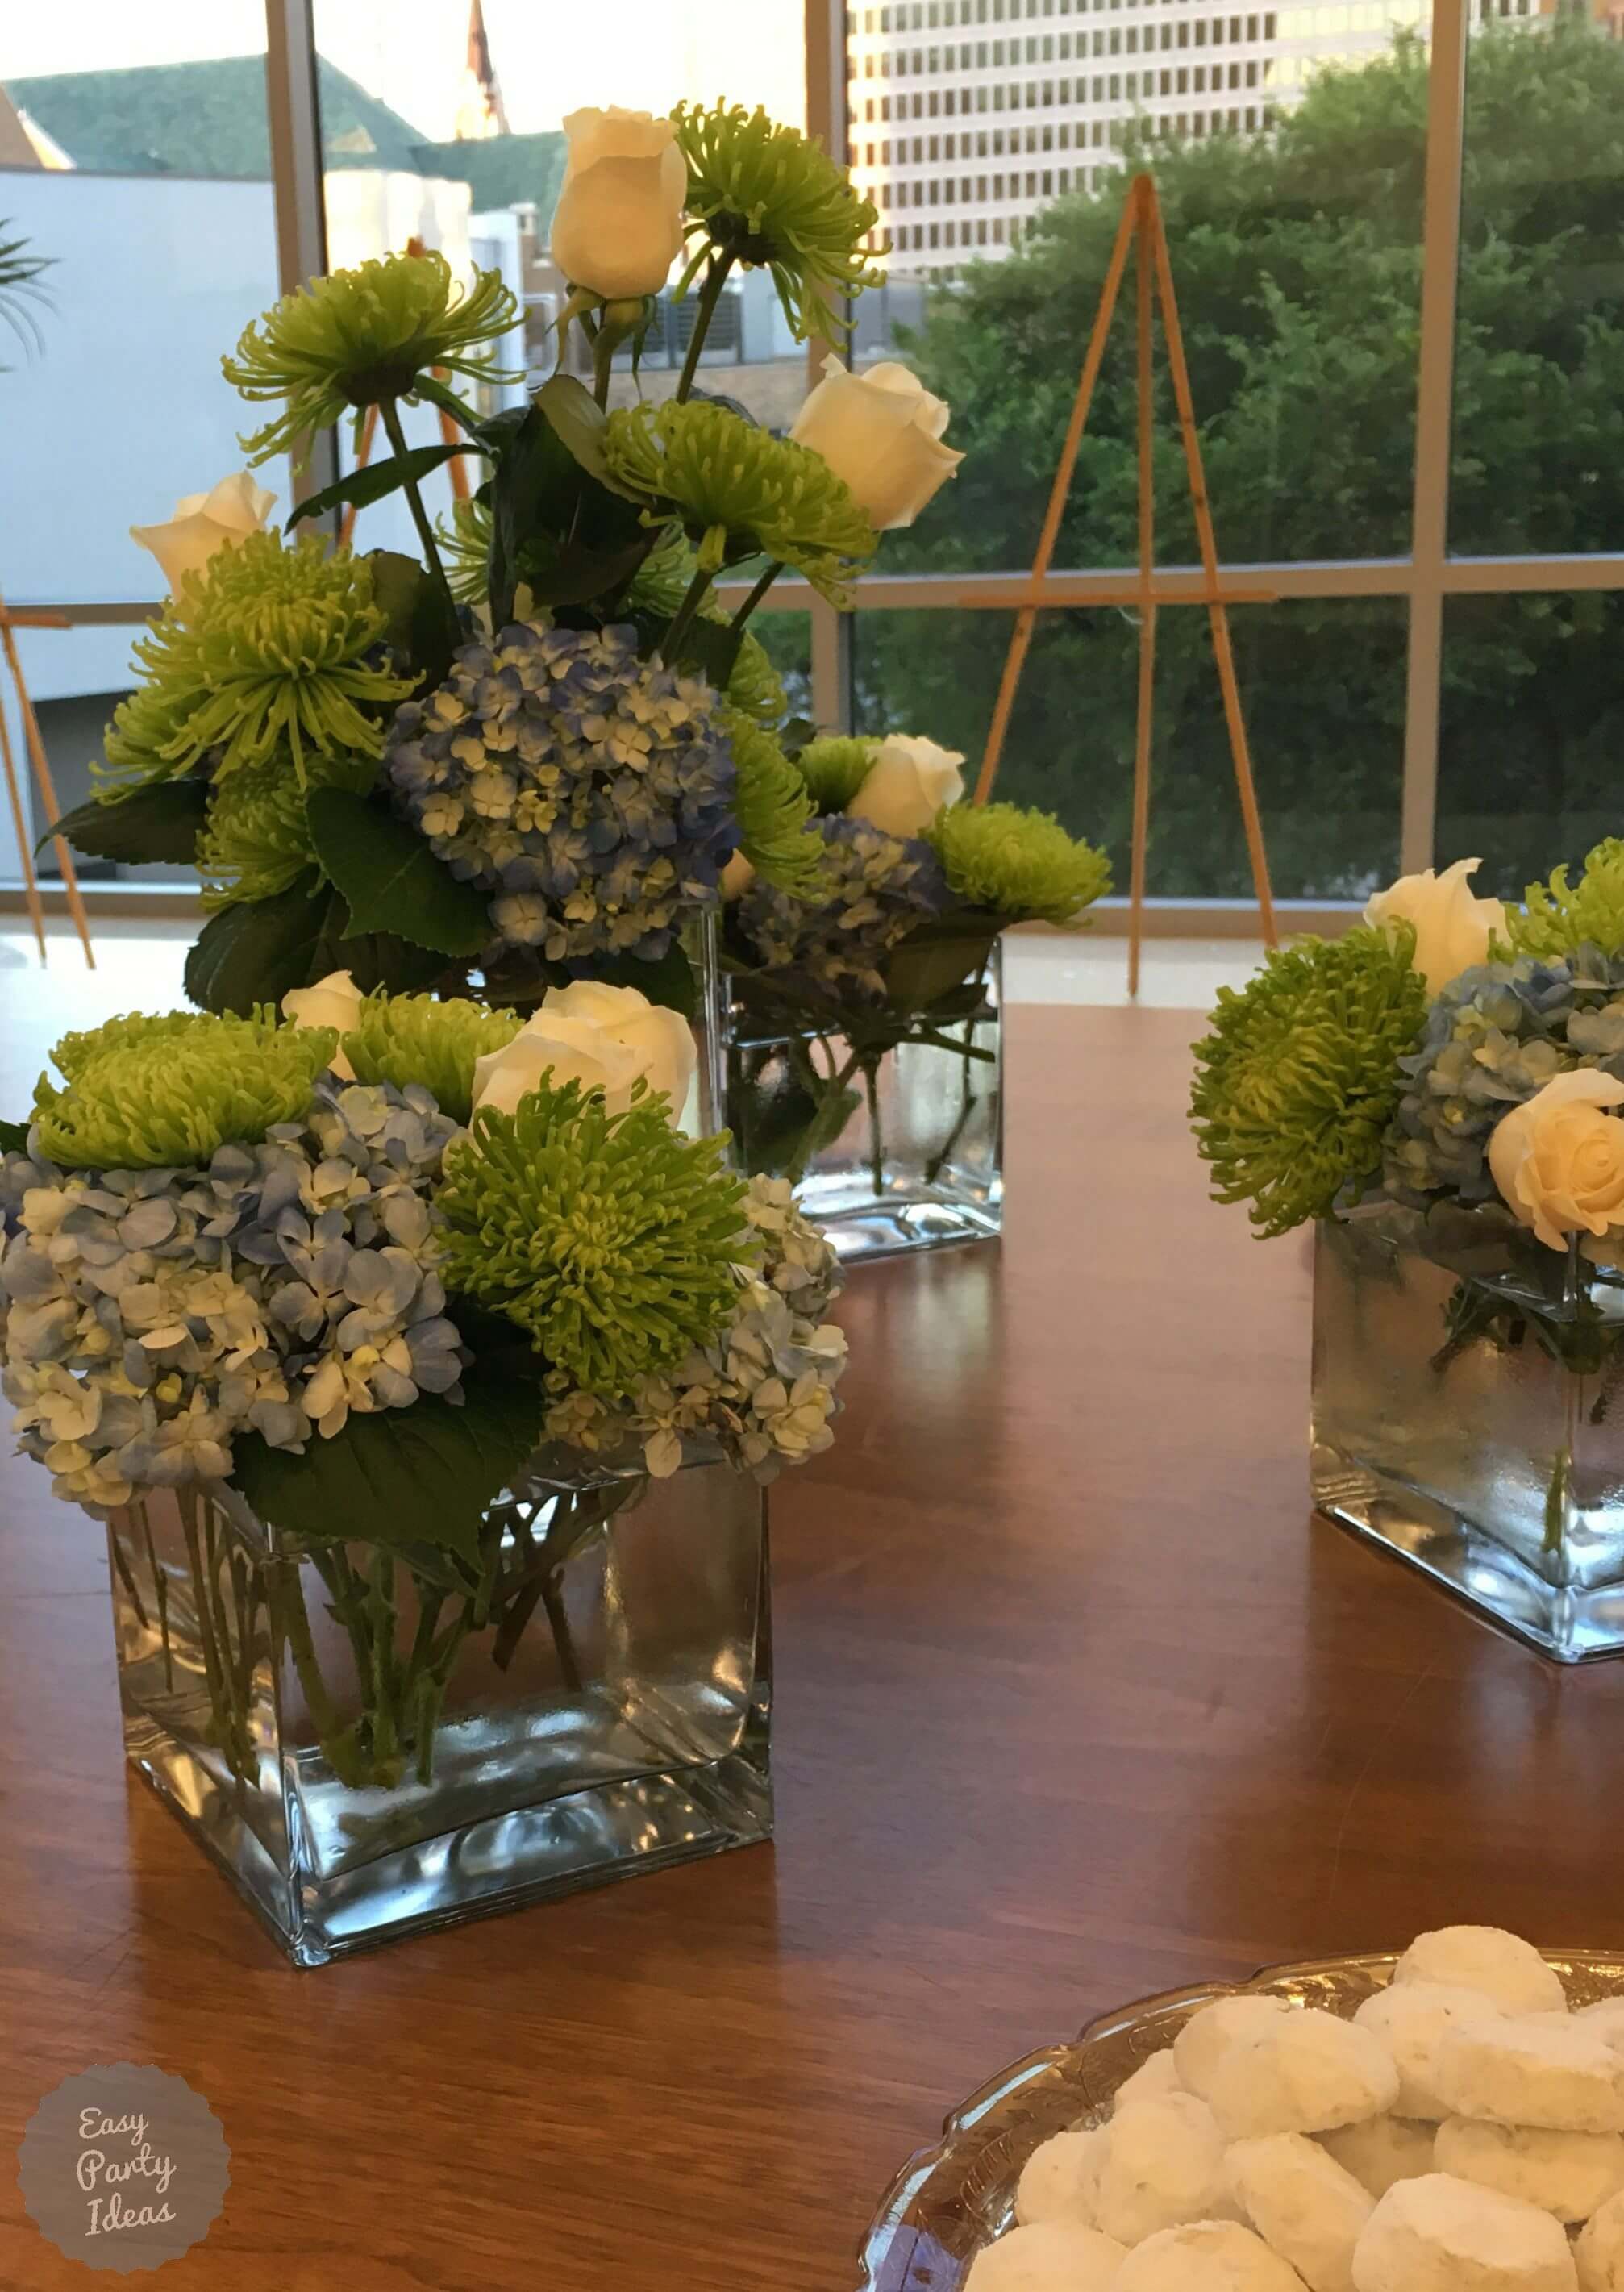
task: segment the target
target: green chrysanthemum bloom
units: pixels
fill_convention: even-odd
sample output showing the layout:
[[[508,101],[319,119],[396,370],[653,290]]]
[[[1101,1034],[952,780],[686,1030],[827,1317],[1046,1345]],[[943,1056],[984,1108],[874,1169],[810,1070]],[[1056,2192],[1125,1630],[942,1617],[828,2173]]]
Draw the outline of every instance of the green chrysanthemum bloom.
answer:
[[[438,1203],[443,1220],[446,1285],[502,1313],[527,1330],[547,1363],[582,1391],[607,1400],[626,1398],[644,1377],[673,1368],[720,1328],[738,1303],[733,1263],[751,1254],[743,1212],[744,1182],[726,1172],[726,1135],[691,1142],[644,1098],[610,1116],[600,1093],[584,1096],[574,1081],[525,1096],[511,1116],[483,1108],[474,1117],[473,1142],[448,1153]]]
[[[257,534],[213,557],[203,577],[188,577],[178,609],[171,605],[133,650],[147,676],[144,725],[149,720],[154,737],[137,748],[126,729],[117,753],[109,740],[108,756],[122,773],[146,778],[179,777],[217,748],[216,779],[289,752],[295,780],[306,780],[306,754],[376,758],[384,747],[387,712],[413,690],[413,681],[366,659],[384,634],[384,616],[375,602],[367,563],[343,549],[327,557],[313,535],[286,549],[274,534]]]
[[[634,577],[626,595],[626,609],[671,617],[679,608],[697,571],[693,553],[683,537],[674,531],[655,547]],[[788,706],[785,688],[764,648],[747,630],[739,650],[725,696],[733,706],[771,730],[782,721]],[[711,597],[700,607],[700,617],[718,625],[728,625],[732,615]]]
[[[307,868],[319,863],[308,821],[307,799],[311,786],[337,786],[364,795],[372,787],[377,769],[372,757],[335,758],[324,755],[306,759],[307,785],[301,786],[289,758],[279,755],[265,763],[242,766],[214,787],[197,854],[205,908],[214,912],[238,903],[269,898],[287,888]]]
[[[521,377],[492,368],[488,347],[515,324],[518,305],[497,271],[481,271],[466,293],[456,284],[445,256],[434,251],[419,255],[393,254],[319,277],[284,298],[243,331],[235,353],[222,359],[224,376],[251,402],[285,400],[284,411],[239,442],[255,464],[354,410],[357,438],[365,407],[411,394],[418,379],[435,368],[475,378],[511,381]]]
[[[810,824],[813,808],[803,779],[771,732],[731,706],[723,712],[731,744],[736,776],[734,811],[740,832],[739,848],[760,876],[780,890],[804,899],[817,896],[828,851],[822,837]]]
[[[1383,1136],[1405,1086],[1398,1061],[1414,1049],[1426,1021],[1429,997],[1412,964],[1414,932],[1405,924],[1391,943],[1383,932],[1361,927],[1334,941],[1310,940],[1272,954],[1243,990],[1220,989],[1211,1033],[1195,1046],[1197,1072],[1190,1110],[1200,1152],[1214,1167],[1213,1198],[1224,1202],[1249,1199],[1251,1223],[1266,1237],[1329,1215],[1342,1186],[1379,1167]]]
[[[780,440],[721,406],[707,402],[667,403],[618,409],[610,416],[603,434],[603,451],[611,476],[652,505],[643,513],[650,523],[677,513],[698,550],[698,563],[711,574],[760,553],[795,569],[831,601],[841,602],[846,584],[877,545],[877,536],[846,486],[820,456],[791,441]]]
[[[311,1104],[314,1085],[336,1047],[335,1029],[276,1027],[267,1011],[251,1020],[177,1013],[160,1020],[117,1019],[95,1033],[66,1037],[53,1054],[69,1085],[60,1092],[43,1076],[36,1089],[34,1110],[43,1156],[64,1167],[107,1171],[203,1165],[226,1142],[258,1143],[275,1124],[300,1119]]]
[[[489,569],[493,522],[490,506],[472,498],[454,502],[449,519],[440,518],[434,527],[441,560],[452,595],[464,604],[480,605],[489,595]]]
[[[796,759],[797,768],[810,793],[814,811],[825,814],[843,813],[867,778],[881,744],[877,738],[830,735],[808,742]]]
[[[690,176],[686,206],[703,241],[687,276],[689,279],[708,247],[747,265],[769,267],[791,330],[801,342],[847,322],[824,299],[826,292],[836,303],[883,280],[883,273],[865,260],[861,244],[878,228],[878,212],[817,142],[793,128],[774,124],[765,111],[720,102],[708,109],[683,103],[673,115]]]
[[[461,1125],[470,1120],[476,1060],[506,1047],[523,1024],[517,1013],[505,1009],[489,1009],[463,997],[439,1000],[425,995],[390,995],[380,990],[365,997],[356,1026],[342,1037],[342,1048],[359,1082],[369,1085],[387,1083],[402,1089],[416,1082],[429,1089],[444,1113]]]
[[[997,912],[1008,920],[1042,920],[1060,926],[1070,924],[1111,888],[1111,868],[1105,855],[1084,841],[1073,838],[1053,816],[1004,802],[980,806],[966,802],[946,808],[925,835],[941,859],[949,889],[965,902]]]
[[[92,761],[91,771],[99,802],[116,803],[140,783],[181,776],[168,752],[174,743],[184,740],[187,722],[201,697],[197,686],[167,681],[137,686],[117,707],[103,740],[104,761]]]
[[[1594,946],[1609,957],[1624,952],[1624,839],[1606,838],[1588,854],[1579,881],[1570,886],[1566,866],[1557,867],[1547,883],[1529,885],[1523,909],[1510,908],[1507,917],[1507,933],[1513,953],[1557,959],[1571,955],[1586,943]]]

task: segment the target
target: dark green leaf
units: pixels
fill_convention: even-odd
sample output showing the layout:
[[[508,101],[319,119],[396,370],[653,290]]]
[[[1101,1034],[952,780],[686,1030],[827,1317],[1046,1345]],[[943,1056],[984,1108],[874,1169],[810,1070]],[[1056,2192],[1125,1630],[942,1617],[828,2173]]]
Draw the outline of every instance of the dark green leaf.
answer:
[[[397,1548],[421,1545],[450,1549],[471,1560],[478,1557],[478,1529],[484,1510],[521,1470],[540,1440],[544,1400],[536,1379],[480,1371],[476,1363],[462,1406],[426,1393],[409,1408],[353,1415],[332,1439],[312,1436],[302,1457],[271,1448],[256,1435],[239,1435],[234,1445],[233,1482],[261,1519],[293,1536],[316,1542],[349,1538]]]
[[[732,674],[745,632],[730,625],[699,618],[693,621],[680,644],[676,666],[697,670],[718,693],[725,693]]]
[[[581,603],[607,594],[628,580],[647,554],[647,535],[642,535],[618,549],[597,550],[571,542],[557,547],[542,536],[521,546],[516,569],[517,580],[528,585],[537,606]]]
[[[919,926],[890,954],[882,968],[889,1004],[900,1010],[925,1012],[984,970],[1000,927],[942,924]]]
[[[192,862],[206,808],[208,790],[206,781],[190,778],[142,784],[115,801],[103,803],[93,799],[68,812],[39,838],[36,851],[59,835],[86,856],[131,863],[160,861],[182,864]]]
[[[350,905],[350,934],[388,932],[449,958],[476,956],[492,936],[485,898],[473,885],[459,882],[434,855],[422,835],[378,804],[344,790],[330,787],[313,791],[307,802],[307,814],[314,846],[324,870]]]
[[[388,617],[385,641],[407,654],[414,666],[430,685],[443,681],[454,652],[465,635],[454,602],[441,584],[416,560],[397,552],[378,551],[367,553],[365,561],[372,576],[375,600]]]
[[[789,718],[780,727],[776,736],[786,755],[793,760],[798,757],[800,751],[819,735],[813,720],[802,716]]]
[[[11,1152],[26,1153],[29,1125],[0,1119],[0,1154]]]
[[[555,375],[534,394],[533,404],[579,467],[605,489],[627,500],[638,499],[610,476],[602,446],[608,416],[584,384],[573,375],[560,374]]]
[[[646,961],[631,955],[594,958],[589,975],[602,983],[634,987],[652,1002],[692,1019],[698,1009],[699,987],[692,967],[680,944],[674,943],[658,961]],[[565,964],[546,962],[528,950],[510,950],[483,966],[487,997],[494,1005],[528,1010],[539,1004],[549,987],[568,985],[573,974]]]
[[[206,1010],[246,1015],[261,1003],[279,1004],[288,989],[310,985],[336,970],[348,969],[362,992],[384,985],[395,993],[425,988],[444,972],[442,958],[401,939],[381,933],[366,938],[347,937],[351,919],[344,900],[311,868],[286,891],[264,900],[235,904],[212,917],[188,955],[184,989],[190,1000]]]
[[[285,530],[290,530],[300,521],[343,506],[361,507],[374,503],[410,482],[416,481],[453,457],[476,450],[471,445],[441,443],[411,448],[407,454],[368,464],[298,503],[286,520]]]
[[[419,375],[414,383],[411,395],[419,399],[432,403],[451,416],[465,432],[482,444],[486,442],[487,427],[473,410],[449,387],[431,375]]]

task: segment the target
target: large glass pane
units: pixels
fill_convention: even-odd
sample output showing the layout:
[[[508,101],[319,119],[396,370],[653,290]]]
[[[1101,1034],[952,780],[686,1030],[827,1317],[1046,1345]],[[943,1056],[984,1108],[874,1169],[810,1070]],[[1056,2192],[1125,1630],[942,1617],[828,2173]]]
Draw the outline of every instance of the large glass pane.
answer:
[[[1361,899],[1397,873],[1407,614],[1395,600],[1361,600],[1237,608],[1230,618],[1274,889],[1281,897]],[[1111,608],[1042,614],[1023,674],[996,794],[1054,811],[1069,827],[1110,850],[1118,892],[1127,892],[1137,687],[1137,626]],[[1149,892],[1156,897],[1250,897],[1252,888],[1206,612],[1182,605],[1159,614]],[[975,758],[982,751],[1009,637],[1010,617],[998,612],[860,611],[856,624],[858,718],[860,729],[923,732]]]
[[[850,12],[851,158],[892,239],[886,288],[859,305],[858,362],[901,352],[953,406],[957,434],[974,453],[949,496],[888,553],[889,565],[1002,568],[1030,562],[1131,168],[1151,168],[1165,212],[1222,553],[1232,561],[1400,553],[1409,540],[1426,109],[1426,55],[1403,28],[1417,20],[1417,0],[1299,4],[1232,13],[1205,0],[902,0]],[[1100,384],[1059,551],[1063,565],[1120,564],[1133,559],[1133,319],[1123,310]],[[1168,444],[1163,561],[1192,560],[1196,537],[1176,472],[1172,409],[1162,388],[1158,417]]]
[[[444,254],[461,274],[473,266],[499,269],[523,304],[523,325],[499,348],[502,363],[537,385],[555,367],[556,325],[569,286],[550,256],[547,233],[566,162],[562,121],[577,108],[613,102],[664,114],[683,98],[708,101],[720,93],[797,125],[805,117],[803,0],[759,0],[684,10],[667,0],[610,0],[586,12],[537,8],[533,0],[485,0],[482,40],[471,35],[469,9],[453,0],[317,0],[314,15],[319,53],[330,262],[336,268],[403,247],[413,238]],[[791,339],[767,273],[756,270],[729,282],[705,355],[702,385],[736,399],[769,425],[788,426],[806,391],[806,351]],[[629,351],[618,361],[611,401],[664,398],[674,390],[691,335],[694,303],[665,295],[634,377]],[[360,513],[359,545],[416,548],[407,509],[398,495]],[[442,425],[433,408],[406,409],[408,442],[433,442]],[[456,462],[424,483],[431,514],[449,512]],[[570,329],[570,367],[591,378],[578,328]],[[521,399],[522,382],[492,388],[493,404]]]
[[[1540,0],[1469,0],[1478,28],[1468,54],[1450,537],[1454,549],[1469,553],[1624,551],[1624,51],[1616,14],[1599,5],[1541,10]]]
[[[255,0],[213,0],[211,6],[118,11],[91,0],[67,0],[44,9],[8,11],[0,37],[1,239],[20,238],[48,262],[28,340],[0,325],[0,484],[6,511],[0,542],[0,584],[13,601],[149,602],[163,590],[157,566],[127,529],[168,519],[177,496],[206,488],[243,461],[236,441],[244,409],[220,374],[221,355],[278,290],[263,62],[264,12]],[[263,480],[287,496],[285,467]]]
[[[1436,847],[1440,862],[1476,855],[1483,860],[1476,888],[1504,897],[1516,897],[1559,862],[1578,863],[1596,842],[1620,831],[1619,762],[1624,752],[1624,593],[1580,593],[1451,599],[1445,606]]]

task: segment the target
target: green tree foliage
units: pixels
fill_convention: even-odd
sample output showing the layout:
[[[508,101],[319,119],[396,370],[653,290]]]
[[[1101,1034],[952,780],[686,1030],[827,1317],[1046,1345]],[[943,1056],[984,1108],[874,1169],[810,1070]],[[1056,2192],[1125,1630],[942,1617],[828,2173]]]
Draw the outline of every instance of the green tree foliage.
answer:
[[[1403,39],[1386,58],[1322,76],[1272,135],[1129,152],[1155,172],[1167,222],[1221,553],[1228,562],[1394,556],[1408,550],[1417,373],[1426,107],[1426,56]],[[1451,545],[1467,553],[1624,548],[1624,46],[1568,21],[1543,32],[1487,32],[1472,43],[1463,226]],[[1624,730],[1624,612],[1613,598],[1581,593],[1455,600],[1447,611],[1439,846],[1442,858],[1483,851],[1498,889],[1513,890],[1620,826],[1616,764]],[[1018,253],[937,294],[909,352],[972,453],[937,512],[887,542],[886,571],[1007,569],[1030,562],[1122,201],[1123,177],[1058,200]],[[1406,618],[1401,600],[1369,599],[1235,608],[1232,619],[1276,885],[1285,894],[1353,896],[1395,872],[1404,711]],[[1128,614],[1098,610],[1043,615],[1022,690],[998,794],[1053,810],[1127,865],[1137,632]],[[1152,890],[1191,897],[1241,892],[1248,880],[1205,614],[1185,607],[1160,614]],[[859,620],[860,723],[922,731],[975,755],[982,745],[1009,628],[1002,614],[868,614]],[[1131,565],[1136,551],[1131,278],[1094,400],[1056,562],[1085,567]],[[1166,373],[1159,379],[1157,470],[1159,561],[1193,562],[1197,545]]]

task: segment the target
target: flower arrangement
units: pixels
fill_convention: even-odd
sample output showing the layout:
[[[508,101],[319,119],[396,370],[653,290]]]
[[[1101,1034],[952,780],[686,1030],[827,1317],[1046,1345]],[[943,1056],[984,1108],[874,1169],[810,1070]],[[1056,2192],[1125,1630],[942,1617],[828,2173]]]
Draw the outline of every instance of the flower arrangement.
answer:
[[[168,1490],[212,1549],[232,1497],[336,1578],[348,1551],[368,1546],[426,1603],[462,1594],[470,1631],[513,1620],[528,1577],[495,1500],[542,1456],[553,1478],[581,1484],[570,1537],[586,1534],[637,1489],[694,1460],[717,1459],[761,1481],[828,1446],[844,1340],[825,1317],[839,1283],[834,1254],[794,1208],[787,1184],[729,1174],[722,1138],[687,1138],[671,1120],[694,1069],[690,1029],[635,990],[590,981],[551,991],[529,1021],[464,999],[360,991],[342,975],[289,997],[290,1012],[122,1017],[59,1043],[28,1119],[0,1133],[0,1377],[22,1449],[45,1465],[58,1497],[141,1528],[149,1504]],[[374,1707],[332,1754],[339,1768],[385,1781],[399,1771],[400,1718],[444,1667],[431,1635],[391,1675],[387,1747]],[[247,1759],[230,1628],[221,1619],[208,1672],[221,1739]]]
[[[962,757],[925,738],[894,735],[883,738],[813,738],[790,752],[824,856],[812,886],[785,887],[735,859],[727,873],[723,958],[736,997],[735,1050],[728,1113],[750,1168],[770,1168],[800,1182],[854,1114],[864,1114],[866,1191],[876,1199],[890,1187],[881,1073],[904,1045],[942,1053],[958,1075],[952,1110],[923,1163],[923,1182],[936,1184],[974,1115],[976,1072],[992,1077],[998,1053],[986,1039],[990,968],[1001,932],[1024,920],[1076,927],[1111,882],[1105,857],[1045,814],[1005,803],[963,802]]]
[[[245,1017],[343,968],[366,989],[431,992],[529,1011],[572,979],[628,984],[677,1009],[697,1008],[693,925],[719,911],[722,876],[737,855],[784,895],[808,892],[826,856],[783,737],[785,693],[747,623],[786,568],[839,600],[875,553],[880,529],[910,521],[962,458],[941,440],[948,411],[897,367],[854,383],[836,367],[787,439],[695,389],[700,356],[727,278],[738,267],[767,269],[798,339],[835,327],[825,297],[858,293],[877,277],[862,252],[878,217],[816,143],[762,115],[722,103],[660,118],[614,109],[576,112],[553,242],[570,283],[556,372],[519,408],[486,419],[474,401],[518,311],[496,273],[460,282],[440,254],[384,257],[309,282],[248,327],[222,369],[262,419],[241,440],[255,468],[332,423],[377,418],[390,454],[298,504],[287,525],[399,492],[410,508],[421,556],[337,547],[265,529],[272,499],[246,470],[181,503],[168,524],[132,529],[164,568],[170,600],[136,651],[141,680],[109,726],[96,796],[60,825],[83,851],[125,860],[196,860],[211,914],[188,965],[187,992],[203,1009]],[[683,249],[696,311],[685,367],[670,401],[609,409],[614,353],[638,344]],[[422,497],[427,472],[456,455],[473,463],[477,483],[448,531],[435,532]],[[400,408],[430,402],[456,427],[455,443],[408,448]],[[754,585],[737,611],[717,603],[717,577],[748,566]],[[572,328],[590,345],[591,388],[564,368]]]
[[[1561,1596],[1547,1616],[1539,1588],[1515,1595],[1513,1626],[1557,1655],[1616,1650],[1620,1637],[1604,1618],[1584,1620],[1583,1588],[1624,1579],[1624,1546],[1605,1443],[1624,1352],[1624,843],[1611,839],[1594,849],[1574,882],[1562,867],[1511,908],[1472,893],[1473,860],[1406,878],[1369,901],[1364,924],[1337,941],[1306,940],[1271,956],[1245,989],[1221,992],[1209,1032],[1197,1045],[1192,1119],[1219,1200],[1243,1202],[1264,1236],[1317,1222],[1320,1237],[1315,1451],[1327,1457],[1323,1506],[1380,1539],[1348,1491],[1374,1473],[1396,1518],[1419,1489],[1519,1556]],[[1414,1295],[1442,1312],[1415,1369],[1399,1370],[1415,1317],[1394,1301]],[[1448,1578],[1490,1606],[1505,1566],[1462,1563]],[[1466,1356],[1465,1383],[1428,1393]],[[1530,1363],[1556,1376],[1547,1407]],[[1438,1549],[1435,1515],[1416,1536]]]

